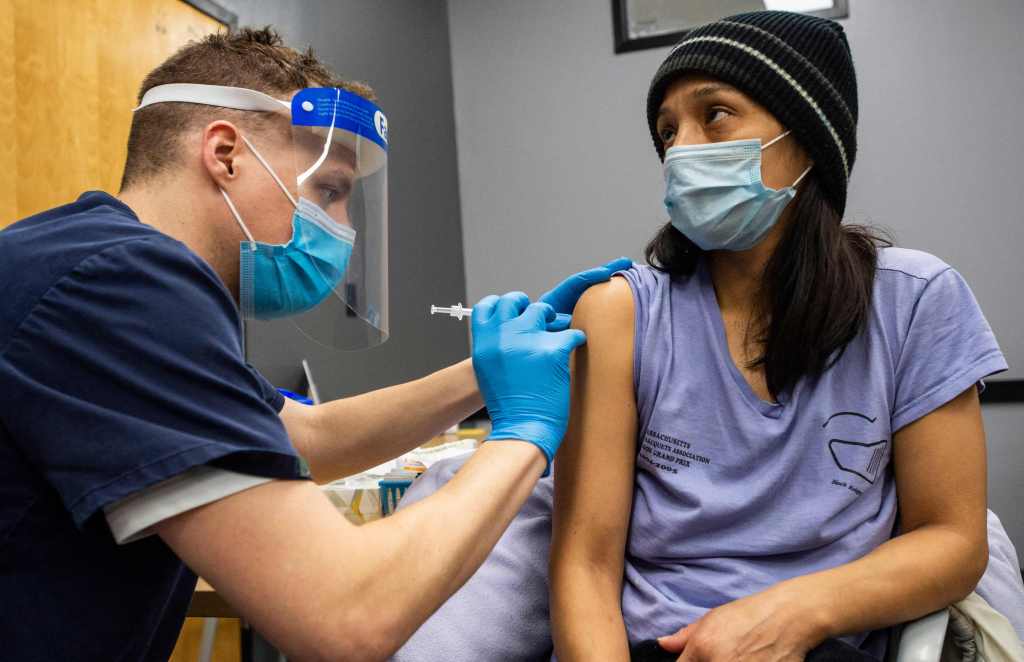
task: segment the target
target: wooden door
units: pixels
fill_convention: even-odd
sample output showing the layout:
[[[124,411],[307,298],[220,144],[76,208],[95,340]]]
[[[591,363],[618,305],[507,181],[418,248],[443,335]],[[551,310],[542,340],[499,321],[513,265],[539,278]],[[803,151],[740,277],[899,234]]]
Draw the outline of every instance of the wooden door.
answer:
[[[0,0],[0,227],[37,212],[74,200],[83,190],[98,189],[116,194],[119,187],[132,111],[142,79],[151,70],[188,41],[223,28],[223,24],[179,0]]]

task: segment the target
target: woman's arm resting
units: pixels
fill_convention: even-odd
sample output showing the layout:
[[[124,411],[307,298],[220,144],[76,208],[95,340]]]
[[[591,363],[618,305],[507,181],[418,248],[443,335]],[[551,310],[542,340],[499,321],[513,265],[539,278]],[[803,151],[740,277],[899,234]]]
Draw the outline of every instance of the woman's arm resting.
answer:
[[[551,610],[555,647],[559,660],[628,660],[628,645],[620,605],[624,555],[632,495],[637,416],[633,388],[633,299],[627,284],[620,278],[592,289],[580,300],[573,323],[587,333],[588,344],[575,355],[570,424],[555,470],[555,505],[551,559]]]
[[[984,433],[976,387],[972,387],[953,400],[896,433],[894,443],[894,463],[902,533],[857,561],[839,567],[793,579],[711,611],[697,622],[661,642],[667,650],[684,651],[683,660],[718,660],[720,655],[749,654],[755,659],[769,651],[776,656],[764,659],[803,659],[803,654],[826,638],[877,629],[913,620],[955,602],[973,591],[987,564],[986,501],[986,459]]]
[[[897,432],[894,439],[894,464],[902,533],[855,563],[793,581],[817,585],[830,636],[868,630],[909,621],[958,601],[973,591],[987,564],[986,494],[987,490],[985,438],[977,389],[973,386],[950,402]]]

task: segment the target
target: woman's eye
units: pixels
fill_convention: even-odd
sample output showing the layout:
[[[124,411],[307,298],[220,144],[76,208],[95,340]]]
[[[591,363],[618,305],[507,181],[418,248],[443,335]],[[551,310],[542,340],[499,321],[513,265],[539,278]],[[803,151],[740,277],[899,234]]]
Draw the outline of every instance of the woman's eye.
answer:
[[[670,127],[664,127],[658,131],[659,137],[663,144],[670,144],[674,140],[675,136],[675,129]]]
[[[707,118],[706,123],[711,124],[717,122],[727,117],[729,113],[723,109],[719,108],[710,108],[707,113]]]

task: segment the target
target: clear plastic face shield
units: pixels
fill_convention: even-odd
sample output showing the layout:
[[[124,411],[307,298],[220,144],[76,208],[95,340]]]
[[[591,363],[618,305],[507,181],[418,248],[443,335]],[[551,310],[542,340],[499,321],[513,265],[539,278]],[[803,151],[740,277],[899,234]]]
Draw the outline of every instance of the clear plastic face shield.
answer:
[[[329,88],[313,88],[300,91],[291,100],[292,133],[299,200],[296,212],[304,216],[308,208],[311,222],[296,223],[295,239],[308,246],[340,245],[335,239],[351,242],[351,254],[345,257],[344,250],[331,250],[326,258],[310,261],[315,271],[309,278],[322,286],[334,284],[318,306],[289,318],[305,335],[326,346],[341,349],[357,349],[375,346],[385,341],[388,334],[388,298],[387,119],[375,104],[345,90]],[[330,243],[323,240],[327,234],[333,235]]]
[[[291,240],[284,244],[266,244],[253,237],[226,191],[224,199],[247,237],[240,247],[240,309],[248,326],[291,324],[306,338],[333,350],[356,350],[377,346],[388,339],[388,301],[387,119],[375,104],[351,92],[336,88],[307,88],[296,93],[289,103],[253,90],[206,85],[178,84],[153,87],[144,97],[140,107],[164,101],[199,103],[241,110],[290,114],[294,170],[276,173],[260,152],[260,135],[243,136],[243,140],[271,175],[293,207]]]

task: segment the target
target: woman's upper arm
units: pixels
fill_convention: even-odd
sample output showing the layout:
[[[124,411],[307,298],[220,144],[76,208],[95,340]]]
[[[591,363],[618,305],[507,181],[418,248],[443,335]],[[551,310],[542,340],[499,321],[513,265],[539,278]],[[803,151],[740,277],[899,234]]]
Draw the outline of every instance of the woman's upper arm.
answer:
[[[986,500],[986,460],[985,439],[977,388],[973,386],[939,408],[897,431],[894,437],[894,467],[898,497],[901,529],[905,533],[923,526],[941,526],[962,534],[966,542],[978,552],[982,572],[987,559]]]
[[[591,288],[581,299],[574,313],[574,326],[585,331],[588,343],[575,353],[573,368],[571,414],[566,438],[555,463],[555,498],[553,556],[556,573],[558,561],[572,557],[572,562],[607,567],[620,581],[632,497],[637,421],[633,376],[634,302],[628,285],[623,278],[614,278],[608,283]]]

